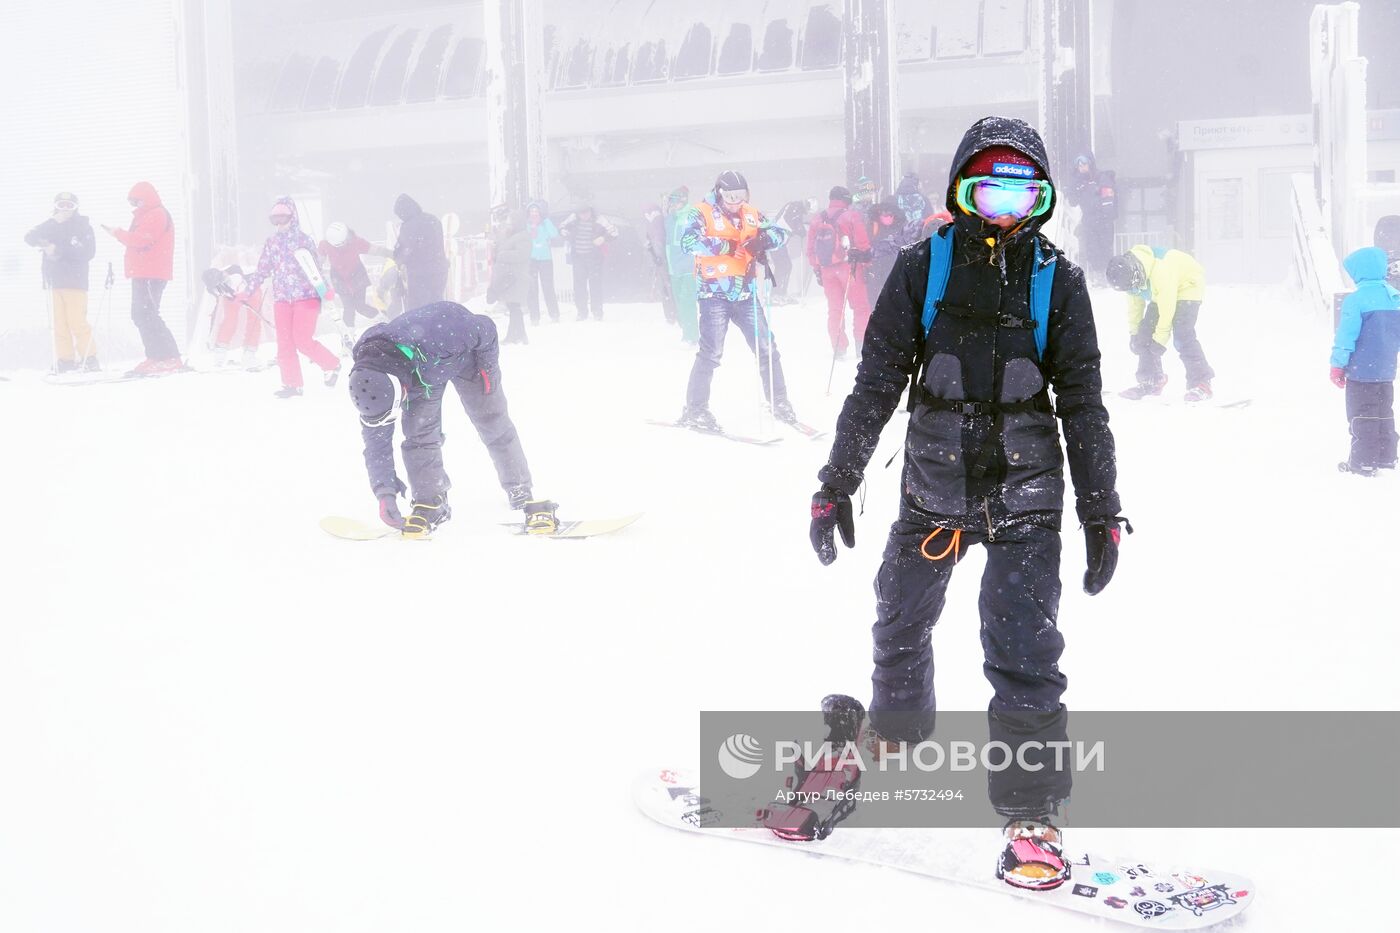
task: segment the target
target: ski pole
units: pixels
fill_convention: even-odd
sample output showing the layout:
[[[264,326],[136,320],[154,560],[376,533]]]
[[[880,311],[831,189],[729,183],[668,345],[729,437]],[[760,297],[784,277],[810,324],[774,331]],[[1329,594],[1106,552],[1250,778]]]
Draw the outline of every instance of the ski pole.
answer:
[[[834,377],[834,372],[837,362],[837,354],[835,350],[833,350],[832,359],[826,389],[826,396],[830,398]]]

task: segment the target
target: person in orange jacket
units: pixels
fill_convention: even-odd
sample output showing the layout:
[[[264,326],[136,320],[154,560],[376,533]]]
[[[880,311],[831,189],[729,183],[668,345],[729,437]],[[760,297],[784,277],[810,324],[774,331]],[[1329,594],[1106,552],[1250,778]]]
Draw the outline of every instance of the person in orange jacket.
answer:
[[[128,230],[103,225],[103,229],[125,246],[124,271],[132,286],[132,319],[141,335],[146,359],[135,367],[135,373],[153,375],[177,371],[184,368],[176,340],[160,315],[160,301],[166,286],[173,276],[174,233],[173,219],[150,182],[135,183],[127,196],[134,213]]]

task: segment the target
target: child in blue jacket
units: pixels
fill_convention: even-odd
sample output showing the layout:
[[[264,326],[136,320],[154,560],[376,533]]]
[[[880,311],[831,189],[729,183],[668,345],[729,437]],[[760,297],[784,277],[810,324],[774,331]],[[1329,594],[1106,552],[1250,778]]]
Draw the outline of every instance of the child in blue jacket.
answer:
[[[1400,292],[1386,282],[1388,259],[1385,250],[1372,246],[1354,251],[1344,260],[1344,267],[1356,285],[1356,290],[1344,299],[1331,357],[1331,381],[1344,390],[1351,436],[1350,459],[1339,464],[1339,470],[1373,477],[1378,469],[1394,469],[1397,461],[1397,437],[1394,418],[1394,383],[1397,371],[1397,355],[1400,351]]]

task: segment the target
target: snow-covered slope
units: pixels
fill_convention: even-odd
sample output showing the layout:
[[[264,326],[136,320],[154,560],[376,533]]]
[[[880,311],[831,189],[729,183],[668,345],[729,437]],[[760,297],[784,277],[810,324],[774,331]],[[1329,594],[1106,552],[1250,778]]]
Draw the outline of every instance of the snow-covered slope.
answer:
[[[769,929],[817,920],[828,927],[923,924],[929,928],[1087,930],[1093,923],[911,876],[668,833],[631,809],[631,775],[649,765],[696,762],[697,710],[807,707],[832,690],[867,695],[871,582],[896,504],[901,417],[896,415],[871,471],[855,549],[823,569],[807,546],[808,501],[828,447],[785,430],[783,443],[762,449],[645,425],[644,418],[678,415],[691,356],[654,306],[612,307],[605,322],[536,327],[530,346],[503,349],[504,385],[541,493],[560,500],[566,518],[648,513],[624,533],[579,543],[515,539],[495,525],[510,516],[470,424],[449,398],[446,420],[454,518],[432,542],[343,543],[317,530],[323,514],[374,515],[345,390],[311,384],[302,400],[275,401],[276,372],[59,389],[25,372],[0,385],[9,442],[0,464],[7,524],[5,617],[0,637],[0,927],[8,932],[199,933],[501,929]],[[1082,537],[1067,525],[1062,614],[1071,707],[1081,709],[1396,709],[1394,527],[1400,478],[1365,480],[1335,471],[1347,445],[1341,394],[1326,381],[1328,328],[1297,313],[1286,293],[1213,288],[1200,327],[1222,397],[1255,400],[1239,411],[1111,401],[1125,513],[1135,522],[1114,583],[1094,600],[1081,593]],[[1400,841],[1397,832],[1073,830],[1075,845],[1240,870],[1259,881],[1259,899],[1242,924],[1261,930],[1372,929],[1388,914],[1379,901],[1324,892],[1311,865]],[[794,402],[802,418],[829,430],[855,370],[839,363],[829,397],[825,313],[815,299],[774,315]],[[975,606],[982,556],[974,550],[956,576],[935,638],[940,702],[950,709],[986,706]],[[727,428],[758,432],[755,368],[740,335],[732,331],[712,407]],[[1109,387],[1132,381],[1119,296],[1101,294],[1098,307]],[[1172,395],[1184,388],[1171,353]]]

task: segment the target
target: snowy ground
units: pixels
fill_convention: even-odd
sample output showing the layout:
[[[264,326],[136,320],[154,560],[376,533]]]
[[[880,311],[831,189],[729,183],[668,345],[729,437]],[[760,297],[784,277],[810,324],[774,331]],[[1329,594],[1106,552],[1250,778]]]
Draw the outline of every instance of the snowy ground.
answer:
[[[465,416],[447,407],[454,519],[433,542],[343,543],[316,529],[323,514],[374,515],[344,388],[277,402],[275,372],[58,389],[25,372],[0,385],[11,443],[0,464],[11,534],[3,556],[9,612],[0,633],[0,928],[7,932],[273,933],[572,929],[767,930],[815,920],[832,929],[926,922],[927,928],[1105,930],[1099,922],[908,875],[686,836],[649,823],[627,798],[634,772],[665,763],[696,763],[697,710],[806,708],[831,691],[867,696],[871,581],[896,503],[898,417],[872,467],[855,549],[823,569],[806,544],[808,501],[827,448],[790,432],[776,448],[755,448],[643,424],[678,414],[691,355],[649,306],[613,307],[606,322],[538,327],[530,347],[503,350],[504,381],[541,493],[559,499],[566,518],[648,513],[623,534],[579,543],[512,539],[494,525],[510,516]],[[1094,600],[1079,592],[1083,539],[1069,527],[1065,551],[1068,702],[1074,709],[1397,709],[1393,531],[1400,476],[1364,480],[1335,471],[1347,448],[1341,394],[1326,382],[1327,324],[1301,316],[1283,290],[1212,289],[1201,330],[1223,397],[1253,397],[1243,411],[1112,403],[1125,511],[1136,525],[1111,588]],[[1379,899],[1336,895],[1311,866],[1400,843],[1397,831],[1073,831],[1072,845],[1243,871],[1258,880],[1258,900],[1237,927],[1259,930],[1381,929],[1394,915]],[[854,370],[841,365],[829,397],[823,311],[812,303],[775,312],[794,402],[803,419],[829,429]],[[956,575],[936,638],[940,700],[948,709],[986,706],[975,609],[980,551]],[[712,407],[733,431],[757,432],[752,359],[734,331]],[[1103,294],[1098,305],[1109,386],[1132,381],[1119,297]],[[1168,355],[1174,396],[1182,389],[1179,364]]]

